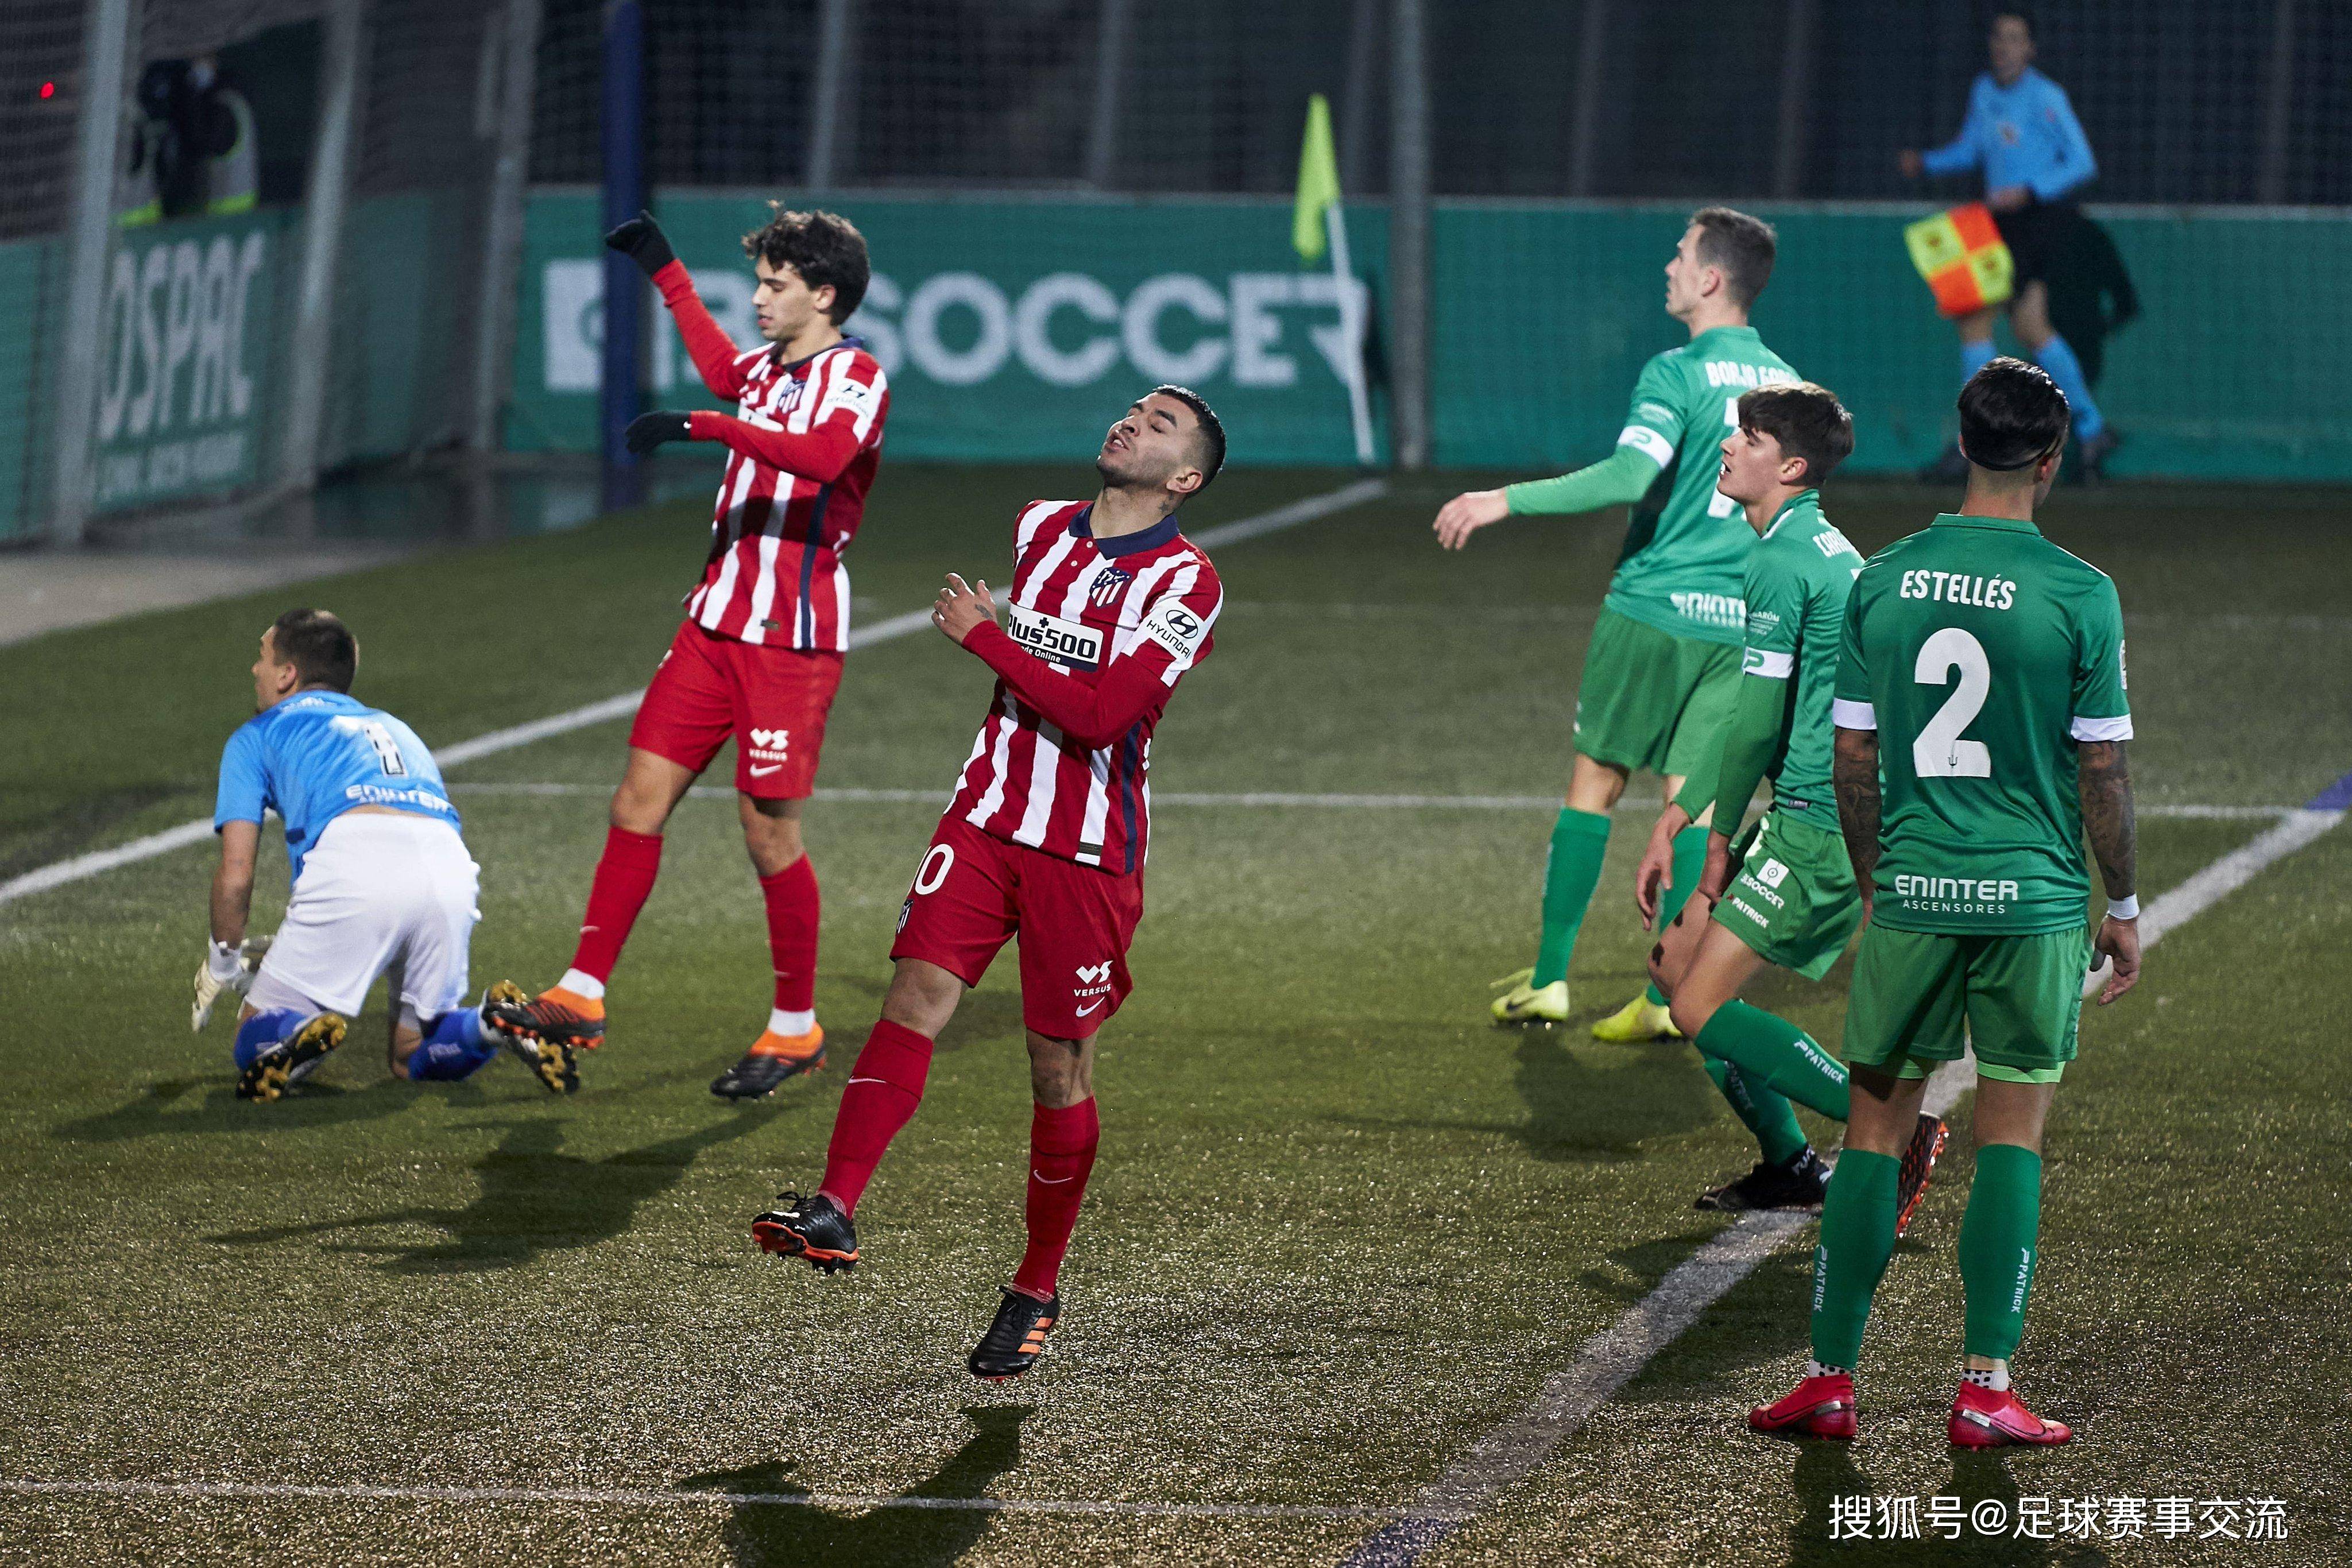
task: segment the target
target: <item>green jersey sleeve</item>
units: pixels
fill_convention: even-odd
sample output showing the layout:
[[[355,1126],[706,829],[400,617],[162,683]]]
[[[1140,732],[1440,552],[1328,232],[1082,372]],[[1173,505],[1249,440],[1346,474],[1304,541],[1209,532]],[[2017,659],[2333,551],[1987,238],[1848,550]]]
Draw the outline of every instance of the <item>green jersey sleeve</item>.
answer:
[[[1862,646],[1862,621],[1871,574],[1867,567],[1854,583],[1844,612],[1832,705],[1833,724],[1839,728],[1876,729],[1873,695]]]
[[[2102,578],[2080,607],[2076,633],[2071,733],[2076,741],[2106,741],[2130,738],[2132,731],[2126,691],[2123,627],[2119,599],[2112,580]]]
[[[1637,449],[1662,471],[1674,465],[1688,423],[1687,396],[1671,355],[1662,354],[1649,360],[1637,381],[1625,424],[1618,439],[1618,447]]]
[[[1744,599],[1746,609],[1744,672],[1783,681],[1790,677],[1808,602],[1805,580],[1777,552],[1759,549],[1751,556],[1744,582]]]

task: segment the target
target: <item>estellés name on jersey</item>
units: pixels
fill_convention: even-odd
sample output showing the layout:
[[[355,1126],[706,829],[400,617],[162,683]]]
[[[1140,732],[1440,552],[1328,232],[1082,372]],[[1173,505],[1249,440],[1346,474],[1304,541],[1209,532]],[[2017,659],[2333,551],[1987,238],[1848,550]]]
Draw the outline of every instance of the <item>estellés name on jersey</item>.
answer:
[[[711,545],[701,580],[686,599],[687,617],[708,631],[742,642],[806,650],[845,652],[850,622],[850,583],[841,558],[859,527],[878,462],[890,397],[887,377],[861,340],[853,336],[802,361],[783,364],[766,348],[737,355],[736,370],[745,379],[735,416],[751,425],[803,435],[834,421],[845,423],[859,448],[839,477],[829,484],[790,473],[730,447],[717,496]]]
[[[1025,652],[1092,685],[1124,660],[1142,660],[1166,693],[1212,649],[1223,588],[1208,556],[1181,536],[1173,515],[1143,532],[1097,541],[1089,527],[1091,502],[1039,501],[1023,508],[1016,528],[1014,570],[1004,630]],[[1119,874],[1137,871],[1145,862],[1150,833],[1149,762],[1151,739],[1165,697],[1111,744],[1091,748],[1063,733],[999,681],[948,812],[1001,839]]]
[[[1658,464],[1662,472],[1636,507],[1605,601],[1608,608],[1675,634],[1732,646],[1741,643],[1744,631],[1743,574],[1755,535],[1735,504],[1717,491],[1721,442],[1738,423],[1737,401],[1747,390],[1800,382],[1798,373],[1763,344],[1753,328],[1711,328],[1683,346],[1654,356],[1640,374],[1619,445],[1635,447]]]
[[[2029,521],[1948,515],[1874,556],[1854,582],[1843,630],[1833,719],[1838,727],[1878,731],[1883,798],[1875,920],[1895,928],[1920,932],[2031,934],[2081,926],[2090,888],[2077,790],[2079,745],[2131,738],[2120,607],[2111,579],[2043,538]]]
[[[1747,635],[1742,665],[1748,676],[1791,681],[1782,749],[1768,770],[1773,788],[1773,811],[1792,815],[1834,834],[1840,829],[1832,785],[1833,727],[1831,712],[1847,598],[1864,562],[1859,553],[1822,512],[1817,492],[1809,490],[1790,498],[1754,546],[1746,570]]]

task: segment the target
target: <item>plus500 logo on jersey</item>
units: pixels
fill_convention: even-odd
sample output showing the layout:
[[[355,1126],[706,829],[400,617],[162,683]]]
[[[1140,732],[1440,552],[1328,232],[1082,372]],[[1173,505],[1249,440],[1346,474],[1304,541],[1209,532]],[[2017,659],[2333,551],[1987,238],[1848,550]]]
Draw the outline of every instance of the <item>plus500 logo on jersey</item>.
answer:
[[[1015,602],[1009,606],[1007,631],[1014,641],[1034,655],[1067,668],[1092,671],[1099,665],[1103,648],[1103,633],[1080,622],[1045,614]]]

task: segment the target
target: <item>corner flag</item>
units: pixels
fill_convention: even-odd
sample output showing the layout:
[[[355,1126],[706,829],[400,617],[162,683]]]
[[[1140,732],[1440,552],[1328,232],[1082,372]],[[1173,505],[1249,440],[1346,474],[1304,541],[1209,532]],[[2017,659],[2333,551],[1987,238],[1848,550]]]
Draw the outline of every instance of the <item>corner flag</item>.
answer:
[[[1314,261],[1324,256],[1327,245],[1326,211],[1338,205],[1341,196],[1328,99],[1318,92],[1310,97],[1301,152],[1294,222],[1293,245],[1303,260]]]

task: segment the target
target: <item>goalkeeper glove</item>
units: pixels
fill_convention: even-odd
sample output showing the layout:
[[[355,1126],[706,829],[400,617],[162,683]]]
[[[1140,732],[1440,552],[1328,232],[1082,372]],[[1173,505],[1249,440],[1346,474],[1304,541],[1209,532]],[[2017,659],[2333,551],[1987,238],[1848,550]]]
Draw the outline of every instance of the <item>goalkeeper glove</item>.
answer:
[[[231,945],[211,941],[205,962],[199,966],[194,977],[192,1012],[192,1031],[201,1032],[208,1022],[215,1004],[224,991],[242,996],[247,992],[269,943],[267,937]]]
[[[632,422],[624,434],[629,452],[641,455],[648,454],[664,443],[690,440],[689,414],[684,413],[667,411],[655,411],[641,415]]]
[[[604,237],[607,247],[629,256],[649,277],[677,258],[669,242],[649,212],[641,211],[639,215],[618,225]]]

